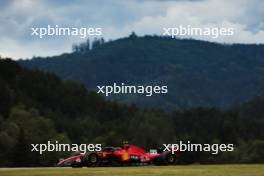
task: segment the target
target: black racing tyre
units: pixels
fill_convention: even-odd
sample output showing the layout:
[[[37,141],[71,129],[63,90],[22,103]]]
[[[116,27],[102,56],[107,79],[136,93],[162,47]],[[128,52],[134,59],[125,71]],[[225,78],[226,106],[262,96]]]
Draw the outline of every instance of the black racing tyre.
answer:
[[[91,167],[99,166],[101,161],[101,160],[97,153],[89,153],[84,156],[84,161],[86,165],[86,166]]]
[[[161,154],[162,163],[165,165],[174,165],[175,164],[177,159],[176,155],[171,153],[172,152],[165,152]]]

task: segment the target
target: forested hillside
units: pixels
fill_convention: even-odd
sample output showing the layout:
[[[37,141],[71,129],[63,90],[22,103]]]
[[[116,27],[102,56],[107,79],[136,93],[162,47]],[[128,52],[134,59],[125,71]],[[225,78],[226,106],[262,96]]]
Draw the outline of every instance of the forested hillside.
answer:
[[[199,143],[234,143],[236,147],[234,152],[221,153],[217,155],[212,155],[208,153],[184,153],[181,162],[186,163],[201,162],[199,163],[264,162],[264,155],[263,151],[264,141],[264,114],[255,114],[253,106],[258,108],[258,102],[246,105],[252,107],[253,112],[244,113],[239,110],[229,110],[223,111],[213,108],[195,108],[184,111],[163,112],[155,109],[149,110],[139,110],[135,105],[129,106],[104,100],[105,99],[92,91],[88,91],[84,85],[65,80],[63,81],[53,74],[39,71],[31,71],[21,67],[15,62],[8,59],[0,59],[0,166],[22,166],[53,165],[61,157],[68,153],[53,152],[41,154],[34,152],[30,152],[30,143],[47,143],[48,140],[53,141],[57,140],[61,143],[101,143],[104,145],[117,145],[121,143],[125,140],[137,145],[144,147],[157,147],[164,143],[175,143],[179,140],[188,140]]]
[[[254,96],[258,95],[264,91],[264,45],[239,45],[241,44],[228,45],[206,42],[205,41],[172,39],[164,37],[150,36],[138,37],[134,34],[128,37],[105,43],[103,39],[92,42],[86,42],[73,46],[73,53],[58,56],[43,58],[35,58],[31,60],[19,61],[20,64],[29,68],[37,68],[41,70],[50,71],[57,74],[62,78],[81,82],[87,87],[91,89],[95,89],[97,85],[111,85],[115,82],[119,84],[124,83],[128,85],[164,85],[168,86],[168,94],[153,95],[152,97],[147,97],[140,95],[120,95],[110,96],[110,99],[115,99],[123,103],[132,103],[136,104],[140,107],[152,107],[166,110],[183,109],[191,107],[206,106],[226,107],[234,103],[245,101]]]

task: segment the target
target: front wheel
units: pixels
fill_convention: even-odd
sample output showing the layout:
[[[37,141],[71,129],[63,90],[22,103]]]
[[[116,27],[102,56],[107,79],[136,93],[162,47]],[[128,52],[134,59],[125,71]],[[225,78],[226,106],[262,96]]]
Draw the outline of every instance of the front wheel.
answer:
[[[86,166],[91,167],[99,166],[100,164],[100,159],[97,153],[91,153],[86,155],[85,154],[84,161],[86,165]]]

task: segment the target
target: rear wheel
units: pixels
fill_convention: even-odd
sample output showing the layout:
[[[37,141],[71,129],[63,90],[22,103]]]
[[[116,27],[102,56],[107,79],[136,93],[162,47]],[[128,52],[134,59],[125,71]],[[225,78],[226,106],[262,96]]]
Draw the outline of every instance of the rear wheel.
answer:
[[[176,155],[171,153],[168,153],[165,155],[164,162],[166,165],[172,165],[176,163]]]
[[[160,156],[155,162],[155,164],[160,165],[173,165],[175,164],[177,159],[176,155],[171,153],[172,152],[163,152]]]

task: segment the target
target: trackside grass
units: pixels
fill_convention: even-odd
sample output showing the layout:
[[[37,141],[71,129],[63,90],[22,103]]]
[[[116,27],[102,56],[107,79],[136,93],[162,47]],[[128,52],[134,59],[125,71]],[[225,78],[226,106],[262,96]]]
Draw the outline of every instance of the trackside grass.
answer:
[[[197,165],[175,166],[149,166],[127,167],[108,167],[86,168],[50,168],[0,168],[0,176],[176,176],[237,176],[264,176],[264,164],[254,165]]]

